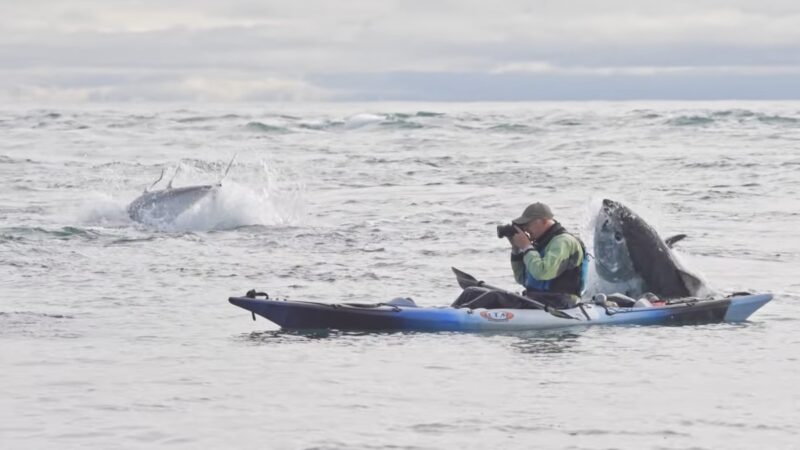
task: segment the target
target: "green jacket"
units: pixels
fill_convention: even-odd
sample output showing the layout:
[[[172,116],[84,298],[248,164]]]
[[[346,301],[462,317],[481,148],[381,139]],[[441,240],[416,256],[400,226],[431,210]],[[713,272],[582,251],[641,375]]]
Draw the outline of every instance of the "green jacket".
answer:
[[[568,270],[580,268],[585,256],[580,241],[570,234],[564,233],[552,237],[541,254],[536,250],[528,251],[523,255],[512,255],[511,264],[515,279],[520,284],[527,287],[529,282],[528,273],[536,280],[543,281],[554,280]]]

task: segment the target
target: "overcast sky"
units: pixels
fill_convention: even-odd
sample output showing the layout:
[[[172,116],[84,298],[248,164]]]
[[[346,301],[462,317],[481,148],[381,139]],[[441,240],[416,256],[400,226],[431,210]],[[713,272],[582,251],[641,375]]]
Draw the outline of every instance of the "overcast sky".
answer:
[[[796,0],[527,0],[394,0],[68,0],[0,0],[0,102],[356,100],[518,100],[601,99],[800,99],[800,1]]]

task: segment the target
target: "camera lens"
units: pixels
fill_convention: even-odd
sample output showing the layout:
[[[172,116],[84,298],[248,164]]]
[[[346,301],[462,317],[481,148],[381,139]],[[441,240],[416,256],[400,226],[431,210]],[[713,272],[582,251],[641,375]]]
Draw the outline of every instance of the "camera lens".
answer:
[[[517,230],[513,224],[507,224],[503,225],[497,225],[497,234],[498,238],[510,237],[516,234]]]

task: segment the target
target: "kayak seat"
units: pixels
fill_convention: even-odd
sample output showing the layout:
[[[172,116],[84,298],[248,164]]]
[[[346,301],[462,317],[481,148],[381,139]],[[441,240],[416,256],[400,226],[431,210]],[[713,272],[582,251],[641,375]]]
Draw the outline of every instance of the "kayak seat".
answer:
[[[608,301],[612,301],[621,307],[630,308],[628,307],[633,307],[636,302],[637,301],[632,298],[620,293],[615,293],[611,294],[607,294],[606,297]]]

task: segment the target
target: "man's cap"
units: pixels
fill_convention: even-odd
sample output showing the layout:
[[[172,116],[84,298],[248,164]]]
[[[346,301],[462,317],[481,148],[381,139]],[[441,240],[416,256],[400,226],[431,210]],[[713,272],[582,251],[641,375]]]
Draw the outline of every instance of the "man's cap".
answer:
[[[524,225],[536,219],[552,219],[553,215],[549,207],[545,204],[537,202],[526,207],[522,215],[511,222],[517,225]]]

